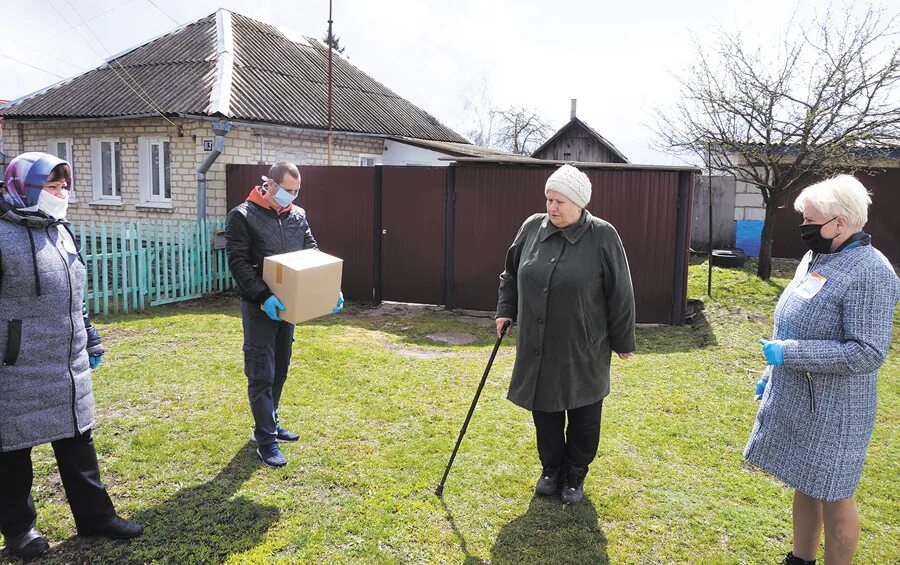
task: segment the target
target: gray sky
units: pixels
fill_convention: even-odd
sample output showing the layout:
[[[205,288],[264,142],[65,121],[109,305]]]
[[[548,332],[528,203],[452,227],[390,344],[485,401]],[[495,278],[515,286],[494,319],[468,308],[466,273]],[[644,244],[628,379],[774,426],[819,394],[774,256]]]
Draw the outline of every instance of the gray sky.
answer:
[[[785,24],[795,10],[799,19],[810,17],[818,2],[811,0],[689,0],[575,1],[561,2],[526,0],[334,0],[334,29],[353,64],[464,135],[472,118],[461,101],[485,83],[493,103],[501,107],[512,105],[534,108],[557,128],[568,122],[570,98],[578,98],[578,116],[617,146],[634,163],[679,164],[678,159],[651,149],[653,107],[665,107],[678,96],[673,74],[684,68],[693,55],[692,33],[703,43],[719,25],[729,29],[741,28],[749,40],[769,44],[777,43]],[[282,28],[289,36],[307,35],[322,38],[327,30],[328,0],[0,0],[3,16],[0,27],[0,98],[13,99],[101,64],[108,57],[223,7]],[[890,13],[900,13],[900,0],[880,2]]]

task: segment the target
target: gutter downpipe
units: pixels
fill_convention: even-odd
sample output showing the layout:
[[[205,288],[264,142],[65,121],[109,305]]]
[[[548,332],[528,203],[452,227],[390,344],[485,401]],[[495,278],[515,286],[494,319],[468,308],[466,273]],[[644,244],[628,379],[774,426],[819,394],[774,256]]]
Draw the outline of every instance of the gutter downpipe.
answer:
[[[197,170],[197,184],[198,188],[197,199],[197,217],[198,221],[204,221],[206,218],[206,185],[207,183],[206,174],[218,157],[224,150],[224,139],[227,134],[232,128],[231,122],[224,120],[220,120],[212,123],[212,130],[215,136],[214,147],[212,151],[200,165]]]

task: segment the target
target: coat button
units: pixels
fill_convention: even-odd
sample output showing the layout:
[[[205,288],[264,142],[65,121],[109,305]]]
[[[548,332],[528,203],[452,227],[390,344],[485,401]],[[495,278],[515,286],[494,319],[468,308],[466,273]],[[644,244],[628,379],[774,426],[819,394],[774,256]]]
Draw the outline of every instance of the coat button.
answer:
[[[539,356],[540,354],[540,349],[536,348],[532,351],[534,351],[535,356]]]
[[[542,289],[542,293],[547,293],[548,291],[548,287],[543,287]]]
[[[550,261],[551,263],[555,263],[557,259],[554,257],[555,258],[551,258]]]
[[[544,319],[542,318],[538,318],[537,321],[538,324],[542,325],[544,323]]]

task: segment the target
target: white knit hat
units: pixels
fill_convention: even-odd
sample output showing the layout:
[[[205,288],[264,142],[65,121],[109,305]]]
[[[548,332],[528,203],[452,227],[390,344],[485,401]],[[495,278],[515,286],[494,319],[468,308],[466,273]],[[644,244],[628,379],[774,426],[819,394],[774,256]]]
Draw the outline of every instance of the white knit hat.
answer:
[[[573,166],[566,164],[555,171],[548,179],[545,186],[545,196],[549,190],[556,191],[571,200],[574,204],[580,208],[585,208],[591,198],[592,190],[591,182],[585,173]]]

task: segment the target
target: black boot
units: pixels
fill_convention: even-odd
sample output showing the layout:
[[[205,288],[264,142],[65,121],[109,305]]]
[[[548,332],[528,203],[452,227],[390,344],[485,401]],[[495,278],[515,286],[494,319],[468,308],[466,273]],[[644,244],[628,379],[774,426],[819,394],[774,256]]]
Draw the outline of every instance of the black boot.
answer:
[[[79,536],[103,536],[112,539],[130,539],[138,537],[143,534],[144,528],[140,525],[115,515],[109,520],[103,524],[97,526],[85,528],[78,527],[77,532]]]
[[[783,561],[778,565],[816,565],[816,560],[805,560],[794,556],[792,552],[788,552]]]
[[[557,466],[556,468],[544,468],[534,490],[535,494],[547,496],[556,495],[560,489],[560,470]]]
[[[584,498],[583,482],[588,470],[587,467],[569,467],[565,474],[565,479],[561,497],[564,504],[579,504]]]
[[[36,527],[33,526],[23,533],[15,536],[5,536],[6,545],[9,553],[14,556],[26,560],[30,560],[46,552],[49,548],[49,544]]]

